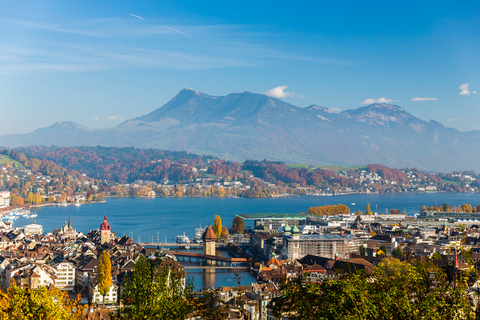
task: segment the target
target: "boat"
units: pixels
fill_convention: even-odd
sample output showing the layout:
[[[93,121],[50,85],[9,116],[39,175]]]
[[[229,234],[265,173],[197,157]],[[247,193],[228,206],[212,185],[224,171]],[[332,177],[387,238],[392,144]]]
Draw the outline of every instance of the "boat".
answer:
[[[34,213],[29,216],[30,218],[34,218],[38,216],[36,213]]]
[[[205,232],[205,228],[202,228],[200,224],[200,227],[196,228],[195,229],[195,233],[194,242],[197,243],[203,243],[203,241],[202,236],[203,238],[203,233]]]
[[[189,237],[185,235],[185,233],[182,235],[177,235],[175,239],[177,244],[190,244],[191,242],[192,241],[188,238]]]

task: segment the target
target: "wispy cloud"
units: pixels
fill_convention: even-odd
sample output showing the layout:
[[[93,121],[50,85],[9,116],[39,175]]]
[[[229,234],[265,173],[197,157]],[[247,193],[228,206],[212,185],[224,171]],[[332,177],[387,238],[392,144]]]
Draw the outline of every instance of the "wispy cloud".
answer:
[[[95,121],[101,120],[100,119],[100,117],[96,115],[92,117]]]
[[[130,16],[137,18],[144,21],[145,19],[139,16],[134,14],[130,14]]]
[[[264,94],[268,96],[277,98],[294,97],[295,95],[296,94],[285,91],[288,87],[289,86],[279,86],[265,92]]]
[[[469,85],[469,83],[465,83],[460,85],[459,90],[461,90],[462,91],[458,94],[460,95],[464,95],[477,94],[477,91],[471,91],[471,89]]]
[[[438,98],[422,97],[415,97],[410,100],[412,101],[438,101]]]
[[[147,20],[130,12],[126,18],[110,18],[60,23],[37,20],[13,20],[0,17],[0,28],[14,28],[26,30],[25,34],[38,34],[42,41],[17,41],[13,38],[0,44],[0,74],[32,77],[47,76],[46,72],[76,72],[114,70],[129,68],[169,68],[187,70],[194,70],[229,67],[262,67],[288,61],[310,61],[314,63],[327,64],[350,65],[354,62],[333,59],[326,57],[314,57],[284,51],[275,45],[275,40],[282,35],[260,31],[248,25],[166,25],[152,18]],[[167,37],[173,34],[178,34],[184,37]],[[62,33],[67,33],[69,37],[58,37]],[[133,18],[141,20],[146,23],[137,23]],[[38,32],[33,33],[28,29],[34,29]]]
[[[331,111],[335,112],[339,112],[342,110],[340,108],[334,107],[335,108],[330,108]]]
[[[449,118],[446,120],[450,122],[456,120],[453,118]]]
[[[123,120],[123,117],[116,115],[110,115],[112,116],[107,116],[106,119],[109,120],[115,121],[119,121]]]
[[[180,34],[184,35],[188,37],[192,38],[194,37],[181,31],[176,29],[161,25],[160,25],[161,27],[166,29],[169,30],[173,31]]]
[[[361,102],[362,105],[378,103],[387,103],[396,102],[399,100],[388,99],[384,97],[383,97],[376,99],[370,98],[365,100]]]

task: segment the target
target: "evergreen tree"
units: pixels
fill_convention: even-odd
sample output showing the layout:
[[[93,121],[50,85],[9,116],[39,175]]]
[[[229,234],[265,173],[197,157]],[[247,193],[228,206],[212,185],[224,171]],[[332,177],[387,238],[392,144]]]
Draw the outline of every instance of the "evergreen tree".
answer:
[[[111,261],[109,251],[105,250],[100,254],[99,265],[97,271],[97,283],[99,292],[103,297],[103,307],[105,304],[105,296],[109,293],[112,282],[111,273]]]
[[[213,230],[218,240],[221,236],[222,232],[222,225],[221,218],[219,215],[215,215],[213,227]]]

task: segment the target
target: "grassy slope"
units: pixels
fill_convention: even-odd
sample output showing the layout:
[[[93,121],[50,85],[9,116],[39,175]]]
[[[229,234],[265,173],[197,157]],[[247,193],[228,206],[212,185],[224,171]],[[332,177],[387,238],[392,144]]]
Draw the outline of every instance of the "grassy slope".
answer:
[[[15,166],[18,167],[24,167],[24,164],[21,163],[15,160],[14,160],[8,156],[4,155],[0,155],[0,166],[6,166],[10,164],[13,160]]]

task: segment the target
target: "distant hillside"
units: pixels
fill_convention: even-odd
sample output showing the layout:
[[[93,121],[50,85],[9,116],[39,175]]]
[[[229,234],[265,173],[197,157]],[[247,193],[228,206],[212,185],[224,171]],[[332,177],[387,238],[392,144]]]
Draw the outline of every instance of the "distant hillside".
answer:
[[[249,92],[230,94],[226,96],[212,96],[188,89],[184,89],[165,105],[148,114],[125,122],[116,127],[100,130],[90,130],[74,123],[57,123],[50,127],[37,130],[29,134],[0,136],[0,145],[12,147],[39,145],[78,146],[93,146],[98,145],[123,147],[154,148],[193,152],[197,154],[211,154],[218,157],[242,162],[247,159],[261,160],[266,159],[283,161],[289,163],[306,163],[314,165],[335,165],[348,166],[372,163],[380,163],[393,167],[417,167],[424,170],[441,171],[466,170],[471,169],[480,170],[480,131],[462,132],[444,126],[433,120],[427,122],[413,116],[398,106],[389,104],[375,104],[335,114],[327,108],[313,105],[303,109],[277,99]]]
[[[196,170],[191,168],[206,166],[209,160],[215,159],[214,157],[200,156],[184,152],[164,151],[160,150],[127,148],[99,147],[80,147],[76,148],[58,147],[38,147],[18,148],[17,150],[30,156],[52,161],[65,168],[75,170],[84,173],[93,178],[122,183],[132,182],[136,180],[151,180],[159,182],[164,179],[176,181],[187,181],[196,177]]]

